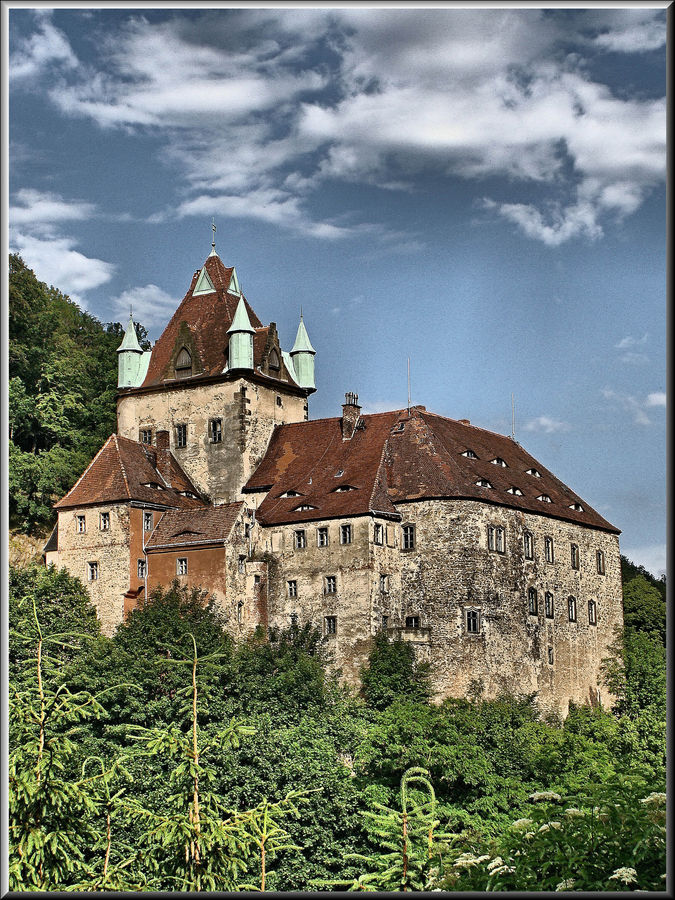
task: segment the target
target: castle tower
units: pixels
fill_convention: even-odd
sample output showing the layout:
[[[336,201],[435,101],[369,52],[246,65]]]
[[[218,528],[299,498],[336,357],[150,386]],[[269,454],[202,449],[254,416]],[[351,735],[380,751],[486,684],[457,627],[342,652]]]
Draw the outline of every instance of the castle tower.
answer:
[[[275,426],[308,419],[308,397],[314,390],[314,352],[302,321],[292,354],[281,349],[275,323],[264,326],[244,296],[234,267],[225,266],[215,249],[215,241],[203,265],[193,273],[189,289],[150,353],[142,354],[133,329],[128,328],[120,352],[120,377],[117,409],[119,434],[134,440],[155,443],[158,430],[169,432],[169,448],[199,491],[215,504],[240,500],[242,487],[262,459]],[[133,362],[146,357],[142,364]]]
[[[294,345],[290,353],[297,382],[303,388],[315,389],[314,364],[314,357],[316,352],[310,342],[304,323],[302,314],[301,312],[300,320]]]
[[[139,343],[131,312],[122,342],[117,350],[118,356],[118,388],[140,386],[145,376],[150,358],[150,353],[143,351]]]

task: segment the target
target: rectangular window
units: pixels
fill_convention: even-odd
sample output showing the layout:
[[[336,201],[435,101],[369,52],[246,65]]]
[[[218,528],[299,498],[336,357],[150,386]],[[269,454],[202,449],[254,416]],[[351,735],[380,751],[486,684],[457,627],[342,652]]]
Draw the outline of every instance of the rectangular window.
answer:
[[[545,558],[546,562],[550,563],[554,563],[554,554],[553,537],[545,537],[544,540],[545,554]]]
[[[243,618],[243,609],[244,603],[240,599],[237,606],[237,620],[238,624],[242,624]]]
[[[388,628],[388,624],[389,616],[387,615],[382,615],[382,629],[385,630]]]
[[[537,590],[533,588],[529,588],[528,593],[528,606],[529,614],[533,615],[537,615],[538,611],[538,605]]]
[[[380,577],[380,593],[388,593],[389,589],[389,575],[381,574]]]
[[[218,443],[222,442],[222,419],[211,419],[210,422],[210,443]]]
[[[175,427],[175,432],[176,448],[182,448],[186,447],[187,443],[187,424],[177,424]]]
[[[531,533],[525,531],[524,538],[524,554],[526,559],[533,559],[534,557],[533,537]]]
[[[289,598],[297,598],[297,580],[290,580],[287,582],[288,590],[288,594]]]
[[[480,614],[478,610],[470,609],[466,611],[466,629],[467,633],[475,634],[479,634],[480,618]]]
[[[177,558],[176,563],[176,571],[178,575],[186,575],[188,571],[188,558]]]
[[[77,533],[86,533],[86,519],[84,515],[76,515],[76,529]]]
[[[597,625],[597,608],[595,600],[588,600],[588,611],[589,625]]]
[[[254,585],[259,586],[261,582],[261,576],[259,575],[254,575]]]
[[[596,555],[597,573],[600,575],[605,575],[605,555],[603,550],[597,550]]]
[[[296,530],[294,533],[294,543],[295,549],[302,549],[306,547],[306,534],[305,530]]]
[[[351,524],[344,524],[340,526],[340,543],[344,545],[352,543],[352,528]]]
[[[553,665],[554,658],[553,649],[552,647],[548,647],[548,664]]]
[[[495,552],[504,553],[505,551],[505,529],[501,526],[492,526],[488,526],[488,549]]]
[[[579,569],[580,565],[579,547],[575,544],[571,544],[571,565],[572,569],[577,570]]]
[[[375,523],[374,528],[374,543],[377,545],[383,545],[384,541],[384,529],[383,524]]]
[[[554,600],[552,592],[545,592],[545,614],[547,618],[554,618]]]
[[[146,444],[152,444],[152,429],[140,429],[140,442]]]
[[[415,549],[415,525],[404,525],[402,528],[402,549],[407,550]]]
[[[322,527],[317,529],[317,547],[324,547],[328,546],[328,527]]]
[[[143,512],[143,530],[148,532],[153,530],[153,512]]]
[[[324,594],[332,594],[336,593],[337,587],[336,588],[337,583],[336,576],[326,576],[324,583]]]
[[[246,569],[245,562],[246,564],[246,557],[240,555],[238,559],[238,573],[241,574],[245,573]]]
[[[336,634],[337,630],[337,616],[326,616],[324,620],[325,624],[325,635]]]
[[[420,629],[420,617],[415,615],[406,617],[405,621],[405,625],[406,629]]]
[[[88,580],[91,581],[97,580],[99,576],[99,566],[98,562],[88,562],[87,566],[88,568]]]
[[[577,610],[576,601],[575,597],[571,596],[568,599],[568,617],[570,622],[577,622]]]
[[[101,531],[106,531],[110,530],[110,516],[109,512],[100,512],[100,524],[99,526]]]
[[[138,559],[137,564],[137,570],[138,578],[146,578],[146,561],[143,559]]]

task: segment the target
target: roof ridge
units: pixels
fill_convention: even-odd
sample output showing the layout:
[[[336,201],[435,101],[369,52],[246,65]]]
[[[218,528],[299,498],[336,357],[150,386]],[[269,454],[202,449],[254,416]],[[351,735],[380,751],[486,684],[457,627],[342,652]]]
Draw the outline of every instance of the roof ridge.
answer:
[[[368,506],[369,510],[372,510],[375,495],[384,461],[385,454],[388,447],[389,437],[388,435],[383,442],[380,456],[380,460],[377,467],[369,500]],[[387,491],[386,480],[385,478],[385,483],[384,490]]]
[[[125,468],[120,452],[118,441],[118,436],[115,432],[113,435],[117,452],[119,463],[122,473],[129,500],[131,497],[131,493]]]

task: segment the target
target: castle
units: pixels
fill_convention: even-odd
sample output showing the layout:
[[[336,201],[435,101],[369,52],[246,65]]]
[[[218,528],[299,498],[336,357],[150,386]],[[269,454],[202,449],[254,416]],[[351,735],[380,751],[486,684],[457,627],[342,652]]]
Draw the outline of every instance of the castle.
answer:
[[[178,582],[207,589],[223,612],[229,632],[242,638],[256,628],[311,623],[321,629],[346,682],[355,683],[378,631],[413,643],[418,659],[430,661],[436,699],[482,691],[487,698],[502,692],[536,693],[541,709],[566,713],[570,703],[612,703],[601,677],[601,663],[623,618],[618,530],[510,438],[415,407],[364,416],[355,393],[347,393],[340,416],[310,421],[307,400],[314,391],[314,352],[302,316],[292,350],[282,351],[275,323],[263,326],[240,289],[236,269],[223,264],[213,245],[204,265],[193,274],[188,291],[151,351],[141,349],[131,316],[119,351],[117,428],[70,491],[55,504],[59,519],[45,549],[45,560],[80,577],[88,587],[105,632],[111,634],[129,611],[145,601],[155,586]]]

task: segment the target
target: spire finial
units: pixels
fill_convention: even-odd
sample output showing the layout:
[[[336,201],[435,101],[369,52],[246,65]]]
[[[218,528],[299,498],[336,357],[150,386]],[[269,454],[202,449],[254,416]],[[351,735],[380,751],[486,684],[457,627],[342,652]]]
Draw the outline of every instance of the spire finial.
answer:
[[[303,315],[303,309],[301,304],[300,313],[300,317],[302,321]]]
[[[130,317],[132,320],[133,316],[133,309],[131,303],[130,305]]]
[[[215,224],[215,219],[213,216],[212,221],[212,229],[213,233],[212,248],[215,252],[215,237],[217,228]]]

